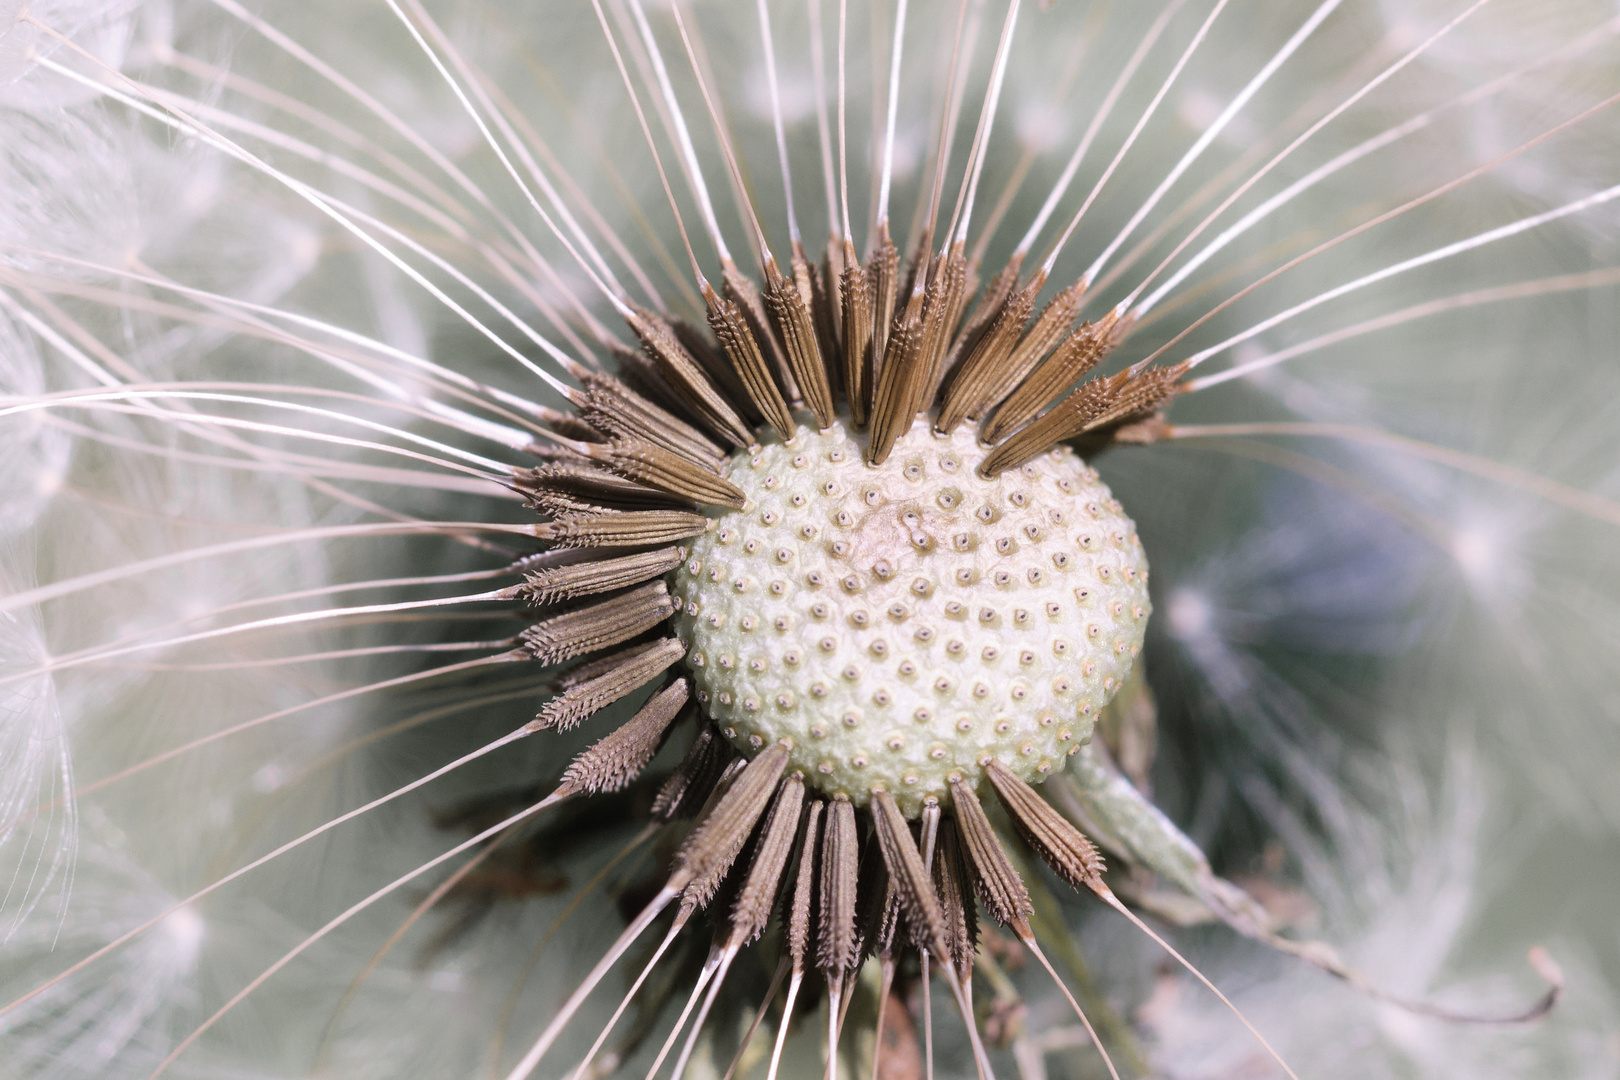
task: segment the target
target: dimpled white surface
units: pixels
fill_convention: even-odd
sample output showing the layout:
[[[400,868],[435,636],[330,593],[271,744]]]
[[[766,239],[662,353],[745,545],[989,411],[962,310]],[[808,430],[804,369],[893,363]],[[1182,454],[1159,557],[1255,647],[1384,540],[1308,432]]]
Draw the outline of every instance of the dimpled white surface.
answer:
[[[801,427],[792,443],[774,442],[734,458],[729,478],[749,496],[747,509],[722,515],[670,578],[682,607],[675,617],[699,700],[722,732],[747,755],[783,739],[811,787],[865,804],[873,787],[887,788],[910,816],[932,795],[947,803],[951,776],[978,786],[992,757],[1036,783],[1090,738],[1096,714],[1124,681],[1141,646],[1150,607],[1145,558],[1134,525],[1093,470],[1065,447],[987,481],[975,472],[984,452],[969,427],[938,437],[920,420],[878,468],[863,463],[863,444],[840,425],[821,433]]]

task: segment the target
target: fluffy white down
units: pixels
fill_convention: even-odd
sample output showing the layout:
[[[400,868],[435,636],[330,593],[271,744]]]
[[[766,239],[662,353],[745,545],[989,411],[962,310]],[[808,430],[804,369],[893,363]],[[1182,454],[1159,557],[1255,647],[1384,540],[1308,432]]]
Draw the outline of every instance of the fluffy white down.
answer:
[[[1597,513],[1388,444],[1325,440],[1180,442],[1111,454],[1097,464],[1140,528],[1162,615],[1143,652],[1161,717],[1155,796],[1218,863],[1389,986],[1466,1007],[1508,1008],[1540,989],[1521,961],[1529,944],[1547,944],[1572,977],[1568,1003],[1534,1029],[1439,1028],[1365,1001],[1211,928],[1179,938],[1310,1077],[1612,1077],[1620,1039],[1612,900],[1620,830],[1620,544],[1620,379],[1614,287],[1540,292],[1437,312],[1312,346],[1313,338],[1436,298],[1613,267],[1620,257],[1612,208],[1452,261],[1262,335],[1239,360],[1312,345],[1285,366],[1177,404],[1178,423],[1282,418],[1393,431],[1550,479],[1609,508]],[[399,643],[400,626],[286,633],[51,672],[48,660],[109,642],[222,624],[227,605],[353,581],[467,565],[463,545],[293,543],[246,558],[193,560],[1,615],[0,784],[1,996],[8,1000],[230,868],[465,751],[471,735],[531,712],[539,681],[345,702],[294,714],[66,802],[67,793],[188,742],[405,671],[386,653],[293,662],[285,658]],[[313,159],[283,145],[276,163],[358,205],[422,222],[320,157],[380,142],[425,173],[433,168],[363,108],[212,4],[0,3],[0,391],[11,400],[117,382],[257,379],[378,394],[378,389],[269,340],[155,315],[147,286],[78,264],[50,264],[47,290],[39,250],[124,272],[137,265],[197,287],[326,319],[528,395],[538,384],[403,277],[272,183],[36,64],[39,54],[90,72],[93,64],[15,19],[25,9],[121,72],[309,139]],[[184,425],[170,412],[56,410],[0,417],[0,586],[8,595],[257,533],[410,514],[450,518],[505,511],[486,500],[372,484],[345,502],[312,469],[246,456],[225,432]],[[577,921],[531,973],[523,965],[567,899],[501,901],[448,949],[420,946],[456,916],[416,929],[330,1027],[348,984],[421,896],[405,893],[303,956],[180,1059],[173,1075],[305,1076],[320,1060],[335,1076],[464,1076],[494,1059],[497,1037],[545,1017],[618,929],[612,917]],[[165,922],[134,946],[0,1022],[0,1076],[142,1075],[232,994],[344,906],[458,841],[433,816],[467,793],[550,775],[567,754],[551,744],[361,824]],[[1222,297],[1256,268],[1491,159],[1612,92],[1617,41],[1608,5],[1491,3],[1420,64],[1314,139],[1254,200],[1354,144],[1581,40],[1586,51],[1529,74],[1303,194],[1189,284],[1201,298]],[[567,164],[599,210],[653,272],[679,245],[638,131],[588,10],[442,4],[433,11]],[[979,219],[1028,149],[1039,149],[1003,231],[1021,230],[1157,8],[1067,4],[1025,13]],[[1215,320],[1201,345],[1390,262],[1613,183],[1614,117],[1604,112],[1563,138],[1276,282]],[[503,292],[524,310],[586,280],[549,242],[430,66],[382,5],[256,5],[450,157],[555,259],[559,273]],[[1233,2],[1094,208],[1073,277],[1312,6]],[[1142,1026],[1144,1055],[1168,1076],[1215,1077],[1258,1066],[1243,1033],[1111,917],[1071,908],[1062,914],[1112,1007]],[[1172,193],[1190,198],[1310,106],[1331,107],[1390,56],[1456,14],[1457,4],[1346,4]],[[704,3],[696,8],[769,228],[784,219],[754,54],[753,4]],[[778,16],[799,210],[807,240],[825,229],[804,16]],[[1097,1068],[1051,986],[1027,969],[1012,976],[1028,1012],[1014,1048],[1024,1079]],[[944,93],[933,40],[917,31],[904,77],[895,206],[902,234],[935,135],[927,104]],[[1082,189],[1099,174],[1172,63],[1163,47],[1126,91],[1081,173]],[[872,49],[857,47],[849,65],[851,141],[865,148],[874,114]],[[940,1076],[972,1075],[960,1033],[939,1014]],[[566,861],[577,886],[617,851],[612,833]],[[276,111],[273,93],[293,94],[347,127],[325,129]],[[330,467],[360,460],[359,451],[264,440]],[[789,1055],[805,1077],[822,1074],[813,1032]],[[864,149],[850,160],[856,218],[868,183]],[[706,164],[719,162],[706,124],[693,125]],[[1188,4],[1176,48],[1209,6]],[[353,411],[398,419],[377,399]]]

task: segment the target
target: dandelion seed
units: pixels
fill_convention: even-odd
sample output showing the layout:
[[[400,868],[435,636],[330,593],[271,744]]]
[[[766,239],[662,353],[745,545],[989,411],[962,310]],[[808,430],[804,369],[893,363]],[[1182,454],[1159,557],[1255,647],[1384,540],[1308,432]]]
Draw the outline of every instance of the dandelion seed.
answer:
[[[1425,831],[1501,856],[1510,819],[1535,797],[1563,836],[1620,814],[1605,776],[1619,746],[1589,718],[1614,696],[1614,425],[1601,423],[1612,394],[1613,176],[1613,62],[1620,23],[1574,4],[1528,16],[1503,0],[1408,12],[1337,0],[1277,12],[1237,0],[1054,12],[1024,5],[653,5],[617,0],[541,13],[399,1],[314,14],[218,1],[172,10],[72,3],[20,9],[0,29],[0,444],[7,448],[0,561],[0,912],[9,935],[0,1035],[20,1075],[179,1075],[186,1071],[607,1075],[1045,1075],[1050,1057],[1070,1071],[1301,1071],[1340,1050],[1287,956],[1338,977],[1381,1056],[1449,1069],[1453,1047],[1506,1047],[1504,1075],[1601,1061],[1602,1023],[1587,1005],[1546,1016],[1567,977],[1537,951],[1526,974],[1495,946],[1478,951],[1502,986],[1447,992],[1442,946],[1405,963],[1416,927],[1450,947],[1467,923],[1483,871]],[[1562,838],[1555,883],[1582,896],[1612,842],[1576,860]],[[1197,950],[1170,926],[1220,921],[1227,946]],[[1092,893],[1114,911],[1082,914],[1056,885]],[[1390,878],[1386,846],[1411,858],[1406,879]],[[1524,947],[1556,923],[1538,903]],[[624,918],[589,917],[599,887]]]

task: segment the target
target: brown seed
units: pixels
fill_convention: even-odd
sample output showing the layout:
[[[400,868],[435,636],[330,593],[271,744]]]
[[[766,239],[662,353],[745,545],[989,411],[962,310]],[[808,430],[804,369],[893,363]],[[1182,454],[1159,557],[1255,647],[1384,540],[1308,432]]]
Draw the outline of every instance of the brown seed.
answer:
[[[615,363],[617,377],[625,390],[657,408],[679,417],[685,422],[703,427],[703,418],[689,405],[688,400],[669,383],[643,351],[626,347],[616,342],[611,342],[608,347]],[[583,375],[579,375],[582,385],[589,387],[593,384]],[[583,412],[594,425],[598,423],[598,417]],[[616,433],[635,434],[637,429],[633,428]],[[704,437],[709,435],[705,426]]]
[[[679,501],[666,493],[650,488],[595,466],[584,460],[576,458],[529,469],[515,470],[514,485],[529,494],[529,506],[553,514],[571,512],[600,512],[604,510],[639,510],[671,507]]]
[[[873,357],[880,366],[886,353],[888,339],[896,313],[899,284],[899,251],[890,234],[889,223],[885,220],[879,224],[868,263],[868,279],[871,284],[873,303]]]
[[[826,803],[813,799],[805,813],[793,891],[787,915],[788,949],[795,973],[802,971],[810,942],[812,905],[815,898],[815,878],[820,856],[821,824]]]
[[[516,595],[532,604],[539,605],[605,592],[635,584],[666,573],[680,564],[686,557],[686,548],[667,547],[658,550],[614,558],[589,560],[565,565],[543,567],[527,573],[523,584],[517,587]]]
[[[588,373],[582,377],[581,400],[575,402],[585,420],[604,434],[647,439],[704,467],[718,468],[727,456],[720,446],[693,426],[619,381],[600,374]],[[645,362],[645,358],[631,353],[633,359]],[[664,383],[665,391],[673,394]]]
[[[711,726],[703,724],[680,764],[662,786],[649,812],[654,820],[666,822],[693,816],[709,797],[722,773],[733,759],[735,751]]]
[[[886,460],[896,440],[908,430],[914,421],[916,411],[914,404],[929,373],[922,362],[924,296],[913,291],[891,331],[882,365],[877,375],[875,392],[872,405],[871,432],[867,453],[868,464],[877,465]]]
[[[974,965],[977,942],[977,915],[969,868],[966,863],[954,822],[947,820],[941,823],[937,848],[932,867],[934,887],[940,901],[951,957],[962,980],[968,979]]]
[[[1107,890],[1101,876],[1105,868],[1103,859],[1096,847],[1029,785],[997,761],[992,761],[985,771],[1019,833],[1055,872],[1073,887],[1091,890]]]
[[[801,392],[788,364],[777,332],[769,317],[761,291],[752,278],[742,273],[733,262],[723,261],[722,266],[722,291],[726,298],[736,304],[749,324],[761,351],[782,388],[786,399],[794,408],[802,405]],[[767,250],[764,254],[774,263],[774,259]]]
[[[636,308],[625,318],[659,372],[692,411],[714,430],[738,446],[750,446],[754,440],[751,430],[709,375],[699,364],[668,322],[649,309]]]
[[[972,788],[963,781],[957,780],[951,784],[955,819],[978,893],[986,908],[997,921],[1005,925],[1020,923],[1034,912],[1028,891],[1002,846]]]
[[[843,321],[843,295],[842,286],[845,268],[842,240],[835,234],[830,234],[824,253],[817,284],[818,290],[814,304],[816,308],[819,327],[824,336],[822,354],[830,359],[842,355],[844,338]]]
[[[616,597],[542,620],[525,630],[521,636],[525,646],[533,659],[549,664],[622,643],[652,628],[673,614],[678,602],[670,597],[663,581],[656,581]]]
[[[830,426],[835,416],[830,384],[811,307],[797,279],[801,264],[805,275],[809,273],[808,263],[802,263],[802,254],[796,254],[795,279],[788,279],[782,275],[773,261],[766,265],[765,301],[772,320],[784,342],[787,361],[809,408],[822,428]]]
[[[1009,438],[988,455],[979,467],[981,475],[990,476],[1028,461],[1060,442],[1114,425],[1149,416],[1176,394],[1178,382],[1186,370],[1183,364],[1172,368],[1150,369],[1135,375],[1128,371],[1088,382],[1041,417]]]
[[[749,400],[766,421],[785,440],[791,438],[795,428],[787,405],[768,368],[760,343],[748,321],[737,304],[720,296],[708,283],[704,281],[703,290],[709,324],[739,380]]]
[[[688,699],[690,686],[685,679],[678,679],[655,695],[628,721],[576,757],[562,776],[561,787],[594,794],[621,790],[642,771],[657,751],[670,725]]]
[[[596,513],[577,513],[559,514],[557,520],[534,526],[534,536],[564,547],[633,546],[665,544],[700,535],[709,529],[711,520],[703,515],[684,511],[608,511]]]
[[[1124,335],[1125,321],[1110,313],[1101,319],[1081,325],[1005,399],[985,427],[986,440],[994,442],[1022,426],[1057,399],[1118,346]]]
[[[883,888],[870,890],[869,894],[880,909],[870,920],[874,928],[868,936],[879,959],[891,965],[897,949],[902,940],[901,931],[904,922],[900,899],[895,885],[890,875],[883,873]]]
[[[1006,265],[992,280],[975,305],[973,311],[952,344],[952,357],[947,360],[948,366],[970,354],[978,339],[987,331],[1003,309],[1017,287],[1024,256],[1015,253]]]
[[[656,645],[657,641],[639,641],[627,647],[577,664],[564,670],[552,683],[553,692],[562,693],[600,676]]]
[[[856,258],[852,244],[845,240],[843,255],[844,269],[840,285],[842,338],[842,370],[844,389],[853,424],[858,428],[866,426],[871,406],[873,367],[873,301],[869,275]]]
[[[746,501],[743,491],[715,472],[648,441],[615,437],[605,444],[586,444],[588,456],[630,479],[700,505],[712,505],[741,509]]]
[[[923,318],[923,337],[919,354],[928,376],[917,388],[913,401],[912,415],[926,408],[936,395],[945,374],[945,357],[965,306],[968,289],[968,268],[962,245],[959,241],[943,256],[936,260],[938,266],[931,275],[925,295]]]
[[[908,826],[892,796],[880,788],[872,792],[871,807],[878,846],[898,896],[902,912],[918,948],[929,950],[935,957],[951,956],[943,915],[928,872]]]
[[[1008,362],[1012,351],[1033,309],[1034,300],[1044,283],[1044,277],[1038,273],[1031,282],[1009,297],[974,344],[966,359],[954,373],[944,393],[935,429],[943,433],[948,432],[964,419],[980,415],[1022,379],[1024,372],[1015,371]]]
[[[715,805],[701,819],[676,854],[676,869],[671,879],[671,887],[683,889],[683,902],[702,909],[710,901],[768,804],[772,793],[787,764],[790,750],[783,744],[774,744],[744,766],[728,789],[715,801]]]
[[[1026,372],[1033,370],[1040,361],[1068,335],[1081,308],[1087,286],[1083,279],[1056,294],[1041,311],[1014,350],[1008,362],[1013,369]]]
[[[700,327],[681,318],[671,318],[669,322],[673,333],[724,398],[751,426],[758,423],[760,416],[753,406],[734,367],[705,325]]]
[[[666,670],[684,655],[685,647],[678,639],[668,638],[633,653],[617,666],[590,680],[577,684],[544,705],[527,728],[532,731],[551,729],[566,731],[576,726],[589,716],[624,697]]]
[[[1113,393],[1103,409],[1087,419],[1077,435],[1106,429],[1116,425],[1143,419],[1159,411],[1180,391],[1179,382],[1188,370],[1183,363],[1167,368],[1151,368],[1132,375],[1128,380]]]
[[[604,434],[578,415],[539,405],[535,410],[536,418],[547,428],[556,434],[572,440],[589,442],[600,441]],[[584,395],[575,392],[577,396],[573,400],[577,406]]]
[[[793,848],[804,801],[803,777],[796,773],[783,779],[765,824],[747,874],[733,907],[731,941],[738,946],[757,940],[769,921],[783,872]]]
[[[855,969],[860,960],[856,926],[857,883],[859,864],[858,838],[853,807],[847,797],[840,795],[833,800],[828,810],[823,830],[821,860],[818,887],[817,965],[832,981]]]

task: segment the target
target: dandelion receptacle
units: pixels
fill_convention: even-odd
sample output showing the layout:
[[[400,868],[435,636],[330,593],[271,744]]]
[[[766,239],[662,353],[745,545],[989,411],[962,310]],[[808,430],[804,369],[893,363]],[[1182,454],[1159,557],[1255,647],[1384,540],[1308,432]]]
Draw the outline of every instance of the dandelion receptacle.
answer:
[[[23,1077],[240,1075],[708,1078],[1599,1075],[1614,1062],[1612,929],[1594,905],[1616,844],[1614,647],[1620,645],[1615,340],[1615,122],[1620,21],[1583,3],[1170,0],[1148,4],[811,0],[117,4],[62,0],[0,13],[0,741],[0,1074]]]

